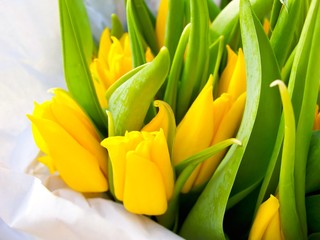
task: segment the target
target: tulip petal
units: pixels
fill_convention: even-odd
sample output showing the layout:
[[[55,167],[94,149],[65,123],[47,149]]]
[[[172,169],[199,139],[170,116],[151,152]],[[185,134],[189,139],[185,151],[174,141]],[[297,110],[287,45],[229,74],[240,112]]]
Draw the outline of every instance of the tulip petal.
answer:
[[[113,179],[114,189],[115,195],[118,200],[123,201],[124,181],[125,181],[126,157],[128,151],[135,149],[138,144],[142,139],[141,135],[137,131],[126,133],[126,136],[116,136],[107,138],[102,141],[101,145],[108,149],[109,157],[110,162],[111,160]]]
[[[160,215],[166,212],[167,206],[167,199],[162,177],[156,164],[147,159],[140,157],[137,153],[133,152],[129,152],[127,156],[126,171],[126,175],[123,204],[125,208],[129,211],[137,214],[156,215]]]
[[[107,164],[105,160],[107,155],[106,151],[100,144],[100,140],[98,141],[92,134],[92,132],[88,131],[85,126],[82,122],[77,116],[74,110],[62,104],[54,103],[51,107],[52,112],[55,117],[56,121],[63,129],[67,129],[69,135],[96,158],[99,163],[100,167],[105,175],[107,175]]]
[[[267,228],[267,227],[272,219],[276,214],[279,210],[279,200],[275,197],[272,194],[269,199],[260,205],[249,235],[249,240],[262,239],[263,236]]]
[[[227,45],[227,51],[228,55],[227,64],[225,68],[222,73],[219,83],[219,87],[218,94],[221,95],[222,93],[226,93],[228,90],[229,85],[234,72],[235,67],[237,62],[237,58],[238,58],[235,52]]]
[[[174,185],[174,181],[173,168],[171,162],[167,144],[166,139],[164,135],[164,133],[162,129],[159,130],[161,131],[154,133],[156,134],[154,140],[153,142],[152,140],[151,153],[151,159],[157,166],[161,174],[163,182],[165,187],[167,199],[168,201],[171,197],[173,192]]]
[[[52,91],[55,95],[55,97],[53,97],[53,101],[67,106],[74,110],[73,112],[82,123],[87,130],[94,136],[97,141],[100,141],[100,138],[98,134],[97,130],[92,122],[88,116],[78,104],[70,95],[69,93],[62,89],[57,88],[52,90]],[[46,118],[52,119],[53,118],[45,117]]]
[[[53,159],[50,156],[46,155],[44,156],[42,156],[37,159],[40,162],[47,166],[51,174],[53,174],[56,170],[55,166],[54,165]]]
[[[107,68],[108,66],[108,56],[109,50],[111,46],[111,38],[110,30],[107,28],[105,28],[101,35],[99,48],[98,57],[104,63]]]
[[[156,23],[156,34],[159,48],[160,48],[165,45],[165,40],[166,26],[168,11],[169,0],[161,0],[160,3],[157,16]]]
[[[176,126],[175,117],[173,112],[169,104],[163,101],[158,100],[154,101],[154,106],[155,106],[159,108],[159,110],[157,114],[148,124],[143,127],[141,131],[146,131],[150,132],[154,131],[158,131],[162,129],[165,135],[169,149],[170,155],[171,155],[174,140],[176,131]]]
[[[47,102],[42,103],[44,104],[39,104],[35,103],[35,105],[34,110],[32,115],[36,117],[42,118],[43,117],[51,119],[53,118],[50,108],[50,103],[49,101]],[[38,129],[32,124],[32,133],[36,144],[42,152],[48,154],[49,151],[46,143]],[[27,115],[28,117],[31,115]]]
[[[280,240],[284,239],[283,235],[281,231],[280,215],[279,211],[277,211],[272,218],[266,230],[262,239],[265,240]]]
[[[211,78],[191,106],[183,119],[178,126],[176,132],[176,136],[174,144],[173,159],[175,164],[177,164],[184,160],[188,157],[210,146],[212,140],[213,130],[213,114],[212,116],[213,108],[212,83],[212,78]]]
[[[222,121],[222,120],[227,113],[230,109],[233,103],[234,99],[231,95],[227,93],[224,93],[214,101],[213,106],[213,127],[214,131],[213,136],[214,138],[214,136],[218,130]]]
[[[246,77],[245,64],[244,55],[241,49],[239,49],[237,60],[228,88],[228,91],[226,91],[230,94],[236,99],[244,92],[246,91]]]
[[[30,119],[34,125],[38,128],[47,144],[50,155],[54,162],[55,167],[59,172],[63,180],[73,189],[80,192],[102,192],[108,189],[107,179],[101,170],[97,159],[84,148],[63,129],[56,123],[52,121],[29,116]]]
[[[243,93],[232,106],[230,110],[225,114],[217,131],[213,140],[212,145],[213,145],[219,142],[227,139],[233,137],[241,122],[245,104],[246,95],[247,94]],[[208,181],[210,177],[216,169],[223,157],[226,151],[226,148],[206,161],[201,165],[201,169],[196,180],[194,184],[195,186],[200,185]]]

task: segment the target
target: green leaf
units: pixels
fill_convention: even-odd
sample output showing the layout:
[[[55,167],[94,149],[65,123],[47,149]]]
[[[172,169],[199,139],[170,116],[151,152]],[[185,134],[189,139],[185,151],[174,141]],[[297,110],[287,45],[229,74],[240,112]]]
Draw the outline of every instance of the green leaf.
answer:
[[[236,138],[242,141],[242,148],[231,147],[207,185],[194,206],[182,227],[181,232],[182,236],[188,239],[225,239],[223,222],[228,201],[232,187],[236,184],[236,188],[233,189],[234,195],[248,188],[257,182],[262,177],[266,170],[267,164],[272,152],[277,132],[277,127],[279,123],[281,110],[280,98],[269,87],[270,82],[279,77],[280,73],[268,40],[259,21],[253,14],[248,1],[241,1],[240,10],[241,17],[240,20],[246,65],[247,87],[247,99],[251,99],[246,104],[243,118]],[[241,174],[237,176],[238,181],[234,183],[237,173],[241,168]],[[269,117],[271,112],[273,118]]]
[[[276,141],[281,115],[281,103],[279,95],[269,87],[271,82],[281,77],[279,68],[268,39],[263,30],[263,28],[257,17],[247,9],[245,3],[240,10],[240,22],[243,45],[246,63],[247,88],[250,88],[255,82],[252,77],[260,79],[256,84],[260,84],[259,99],[257,103],[259,107],[248,147],[240,165],[231,195],[235,194],[255,183],[265,175]],[[258,50],[251,50],[256,43]],[[252,61],[258,61],[254,65]],[[246,99],[251,99],[248,95]]]
[[[203,150],[198,153],[191,156],[175,166],[175,170],[177,177],[175,184],[173,195],[169,203],[170,208],[166,214],[158,219],[162,225],[171,228],[176,218],[172,217],[177,215],[178,203],[179,197],[182,189],[184,185],[190,176],[198,165],[219,152],[233,144],[241,146],[241,142],[233,137],[229,139],[225,140]]]
[[[236,204],[242,200],[252,192],[258,186],[261,181],[262,180],[258,180],[257,182],[249,186],[249,187],[234,195],[229,199],[227,206],[227,210],[231,208],[236,205]]]
[[[307,228],[305,206],[305,179],[307,158],[312,132],[314,117],[319,86],[320,74],[320,69],[318,64],[320,61],[320,47],[318,43],[320,36],[320,5],[319,0],[312,1],[305,21],[297,47],[288,86],[289,90],[292,95],[292,104],[294,109],[295,117],[297,124],[296,144],[295,175],[295,194],[298,212],[302,229],[305,236],[307,233]]]
[[[320,232],[316,233],[314,233],[309,235],[308,238],[308,240],[319,240],[320,238]]]
[[[272,33],[270,40],[273,49],[278,61],[280,68],[282,68],[290,54],[294,48],[297,43],[298,39],[296,36],[300,36],[300,33],[302,28],[302,24],[305,18],[306,10],[304,8],[305,4],[300,0],[288,0],[286,7],[283,7],[281,12],[277,19],[277,21]]]
[[[178,91],[176,115],[177,121],[178,123],[181,120],[192,102],[198,94],[202,88],[209,75],[207,71],[209,58],[209,25],[208,27],[209,18],[207,6],[207,0],[190,0],[191,22],[191,26],[187,54],[182,76]]]
[[[234,35],[238,32],[236,28],[239,28],[239,6],[240,0],[233,0],[224,8],[211,24],[210,31],[211,37],[211,41],[215,41],[219,36],[224,36],[226,45],[228,44],[234,39]],[[264,17],[270,10],[273,4],[273,0],[252,0],[251,3],[253,10],[259,18]],[[233,48],[237,48],[237,46],[233,46]]]
[[[279,191],[280,213],[281,229],[286,239],[303,239],[303,232],[300,227],[300,222],[298,214],[296,207],[295,188],[294,174],[295,168],[295,160],[296,138],[296,128],[294,114],[289,93],[284,83],[280,80],[276,80],[270,86],[279,86],[280,93],[283,105],[284,117],[284,138],[283,149],[282,153],[280,174],[279,183]]]
[[[185,28],[182,34],[175,54],[173,60],[169,75],[165,92],[164,99],[171,107],[174,113],[176,110],[176,103],[178,84],[181,76],[184,59],[184,56],[188,41],[190,30],[190,24],[188,24]]]
[[[276,0],[273,2],[272,11],[271,9],[270,23],[270,27],[273,32],[273,30],[274,28],[278,19],[282,6],[282,4],[280,0]]]
[[[94,46],[87,13],[82,1],[78,1],[74,2],[70,0],[59,0],[60,18],[62,40],[63,56],[65,78],[68,89],[72,96],[86,112],[100,131],[105,135],[107,131],[107,118],[105,113],[101,108],[97,98],[91,77],[91,74],[89,68],[92,58],[92,54]]]
[[[123,135],[125,131],[140,130],[143,125],[145,117],[150,105],[153,101],[154,96],[161,86],[166,78],[170,67],[170,59],[168,50],[164,47],[163,47],[151,63],[149,63],[129,79],[122,84],[111,93],[109,100],[109,110],[112,114],[114,120],[115,130],[115,135]]]
[[[308,232],[311,233],[320,233],[320,214],[319,216],[320,208],[320,194],[315,195],[306,197],[306,207],[307,211],[308,227]],[[314,239],[318,239],[320,238],[316,238]]]
[[[131,0],[132,2],[132,10],[135,11],[134,16],[137,23],[138,29],[140,33],[144,38],[147,44],[150,48],[154,55],[155,55],[159,52],[155,31],[154,24],[151,18],[150,13],[144,0]]]
[[[207,0],[208,8],[209,12],[210,20],[213,21],[221,11],[219,7],[217,6],[215,2],[211,0]]]
[[[320,190],[320,174],[319,176],[320,168],[320,160],[319,162],[320,156],[320,131],[314,131],[311,139],[308,156],[306,171],[306,194]]]
[[[179,178],[181,174],[184,175],[183,179],[179,180],[182,182],[180,187],[176,187],[180,189],[176,192],[180,192],[182,187],[193,171],[200,163],[211,157],[217,153],[233,144],[237,144],[237,145],[241,146],[241,142],[239,140],[232,138],[225,140],[218,143],[199,152],[199,153],[195,154],[184,160],[175,166],[175,170]]]
[[[169,2],[167,19],[165,37],[165,45],[168,49],[170,53],[170,58],[172,59],[174,58],[177,47],[180,40],[179,40],[184,28],[184,13],[185,1],[181,0],[168,0]]]
[[[120,20],[116,14],[112,14],[111,16],[112,24],[111,35],[117,37],[115,38],[120,39],[124,32],[124,30],[122,24]]]
[[[269,163],[267,170],[261,185],[259,195],[256,203],[255,212],[256,213],[260,205],[266,200],[270,197],[270,193],[274,195],[277,191],[279,180],[280,170],[281,154],[280,154],[282,147],[284,132],[284,119],[282,115],[282,117],[279,126],[278,134],[275,143],[274,147]]]
[[[132,2],[134,0],[127,0],[126,5],[126,11],[128,30],[132,55],[133,68],[137,67],[145,63],[146,63],[145,52],[143,45],[143,41],[140,31],[139,33],[139,28],[137,18],[137,13]]]

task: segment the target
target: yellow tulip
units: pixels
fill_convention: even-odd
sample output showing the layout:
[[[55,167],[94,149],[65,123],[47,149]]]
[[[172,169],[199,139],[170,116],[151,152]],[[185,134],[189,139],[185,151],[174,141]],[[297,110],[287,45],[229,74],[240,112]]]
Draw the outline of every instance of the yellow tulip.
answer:
[[[101,145],[107,148],[111,162],[115,197],[119,200],[123,202],[125,208],[132,213],[151,215],[162,215],[167,209],[167,203],[172,196],[174,184],[174,177],[168,149],[166,139],[162,129],[160,131],[152,132],[136,131],[126,132],[125,136],[116,136],[107,138],[102,141]]]
[[[100,146],[100,138],[95,128],[87,116],[77,104],[69,95],[68,93],[60,89],[54,89],[55,96],[52,99],[41,104],[35,104],[35,108],[33,114],[28,116],[32,123],[32,129],[36,145],[47,155],[39,159],[49,168],[51,172],[58,171],[62,179],[73,189],[80,192],[103,192],[109,189],[106,177],[107,173],[107,153],[104,148]]]
[[[211,76],[207,83],[189,109],[177,128],[173,151],[173,162],[177,164],[189,157],[219,142],[235,136],[237,130],[240,124],[245,104],[246,96],[245,91],[246,87],[245,66],[243,52],[239,50],[238,56],[232,51],[230,47],[227,47],[228,53],[228,60],[227,65],[221,76],[218,89],[219,95],[218,99],[213,100],[213,89],[212,84],[213,80]],[[222,151],[199,165],[194,171],[187,181],[182,190],[184,193],[188,192],[193,188],[201,185],[208,181],[211,175],[212,175],[222,159],[226,151]]]
[[[280,218],[279,206],[279,201],[275,196],[271,195],[268,200],[261,204],[255,217],[249,236],[249,240],[259,240],[263,239],[268,240],[268,239],[273,240],[279,240],[284,239],[281,229]]]
[[[98,53],[98,57],[94,59],[90,66],[91,73],[93,78],[93,81],[100,104],[103,108],[107,108],[108,104],[105,98],[105,93],[108,88],[118,79],[126,73],[132,70],[132,57],[128,33],[124,33],[119,40],[118,38],[111,36],[110,30],[106,28],[101,35],[99,52]],[[148,63],[154,58],[149,47],[146,52],[146,59]]]
[[[320,118],[319,107],[317,104],[316,107],[314,120],[314,124],[313,129],[316,130],[320,130]]]
[[[164,46],[164,42],[166,29],[166,24],[167,20],[168,10],[169,0],[161,0],[160,3],[157,16],[156,23],[156,34],[158,42],[158,46],[160,47]]]

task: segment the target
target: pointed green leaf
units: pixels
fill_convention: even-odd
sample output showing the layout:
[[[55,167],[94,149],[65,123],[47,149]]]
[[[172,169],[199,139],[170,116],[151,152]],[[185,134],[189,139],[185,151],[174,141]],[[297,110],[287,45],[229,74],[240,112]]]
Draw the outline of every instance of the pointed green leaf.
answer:
[[[154,96],[161,86],[166,78],[170,67],[170,59],[168,50],[164,47],[163,47],[151,63],[149,63],[143,68],[113,91],[109,99],[109,110],[112,114],[115,124],[115,135],[123,135],[125,131],[140,130],[143,125],[145,117],[150,105],[153,101]]]
[[[174,112],[175,112],[176,108],[176,102],[178,85],[181,75],[184,60],[184,56],[186,49],[188,41],[190,30],[190,24],[188,24],[185,28],[181,36],[172,64],[168,78],[167,84],[164,97],[164,101],[166,101],[171,107]]]
[[[302,230],[306,236],[307,232],[307,228],[305,206],[305,183],[306,165],[309,146],[312,134],[312,130],[314,118],[314,114],[318,94],[320,75],[320,69],[318,64],[320,61],[320,47],[318,43],[320,36],[320,0],[312,1],[305,21],[297,47],[288,86],[289,90],[292,95],[292,100],[297,126],[296,159],[295,182],[297,207]]]
[[[115,38],[120,39],[124,32],[124,30],[122,24],[120,20],[116,14],[112,14],[111,17],[112,22],[111,35],[117,37]]]
[[[320,194],[316,194],[318,195],[314,195],[306,197],[306,205],[308,221],[308,230],[309,234],[312,233],[316,233],[320,234],[320,213],[319,215],[320,209]],[[316,239],[320,239],[318,238],[313,238]]]
[[[248,188],[257,182],[265,172],[269,159],[271,155],[277,132],[277,127],[279,123],[281,110],[280,99],[269,87],[270,82],[279,77],[280,73],[270,45],[261,25],[258,20],[253,14],[248,1],[242,1],[240,6],[242,37],[246,65],[247,87],[247,99],[244,114],[237,137],[243,144],[241,148],[231,147],[207,185],[194,206],[182,227],[181,233],[183,237],[190,239],[224,239],[225,235],[223,226],[223,222],[228,201],[232,187],[237,187],[232,190],[234,195]],[[241,174],[237,176],[237,181],[235,182],[237,171],[241,169]],[[272,118],[265,117],[270,115],[272,111]],[[240,164],[244,165],[239,169]],[[257,159],[262,160],[257,163]]]
[[[158,52],[158,46],[155,31],[154,24],[151,18],[150,13],[146,4],[144,0],[132,0],[132,10],[135,11],[134,16],[137,23],[137,26],[139,26],[139,30],[141,34],[144,38],[147,44],[155,56]]]
[[[303,232],[300,226],[300,222],[296,207],[295,188],[294,176],[295,166],[296,133],[296,128],[294,114],[289,93],[284,83],[280,80],[276,80],[270,86],[279,86],[280,93],[283,105],[284,117],[284,140],[281,161],[281,165],[279,183],[279,191],[280,213],[281,229],[286,239],[303,239]]]
[[[136,12],[132,3],[133,0],[127,0],[126,5],[126,11],[128,30],[132,55],[133,68],[137,67],[145,63],[146,63],[145,55],[145,51],[143,45],[143,40],[141,34],[139,30],[137,19]]]
[[[165,45],[168,49],[170,53],[170,58],[173,59],[178,45],[179,40],[184,28],[184,12],[185,2],[187,1],[175,0],[168,0],[169,2],[167,19],[165,37]]]
[[[211,41],[215,41],[219,36],[224,36],[226,44],[228,44],[234,39],[234,35],[237,31],[236,28],[239,28],[239,6],[240,0],[233,0],[224,8],[212,23],[210,29]],[[264,17],[270,10],[272,8],[273,0],[252,0],[251,3],[253,9],[257,16],[260,18]],[[237,48],[237,45],[232,47]]]
[[[298,39],[296,36],[299,36],[301,31],[303,22],[305,18],[306,10],[304,7],[305,6],[304,1],[298,0],[288,0],[287,6],[282,8],[280,15],[278,17],[277,22],[272,32],[270,40],[273,49],[278,61],[280,68],[282,68],[290,54],[294,48],[297,43]]]
[[[182,76],[178,91],[176,115],[177,121],[178,123],[181,120],[189,107],[202,88],[209,75],[207,71],[209,58],[209,25],[208,27],[209,18],[207,6],[207,0],[190,0],[191,26],[187,54]]]
[[[107,118],[105,113],[101,108],[97,98],[91,77],[89,66],[91,62],[92,54],[94,48],[92,36],[86,11],[82,1],[78,1],[74,2],[69,0],[59,0],[61,32],[62,38],[63,55],[64,69],[65,77],[68,89],[72,96],[86,112],[100,131],[104,134],[106,133],[107,125]]]
[[[320,156],[320,131],[314,131],[311,139],[308,156],[306,172],[306,194],[314,192],[320,190],[320,174],[319,176],[320,168],[320,160],[319,162]]]

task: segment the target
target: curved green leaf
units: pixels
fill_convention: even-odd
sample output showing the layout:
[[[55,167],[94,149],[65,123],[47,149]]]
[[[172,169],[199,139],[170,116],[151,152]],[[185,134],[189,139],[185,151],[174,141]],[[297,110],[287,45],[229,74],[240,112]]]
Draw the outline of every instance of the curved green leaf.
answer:
[[[190,30],[190,24],[188,24],[185,28],[183,32],[179,41],[177,49],[173,59],[172,65],[169,74],[167,84],[164,97],[164,101],[166,101],[171,107],[174,113],[176,109],[176,102],[178,85],[181,75],[183,64],[184,58],[184,54],[187,46]]]
[[[115,38],[120,39],[124,32],[124,30],[122,24],[120,20],[116,14],[112,14],[111,17],[112,22],[111,35],[117,37]]]
[[[184,13],[185,1],[179,0],[168,0],[169,2],[168,12],[167,19],[165,37],[165,45],[168,49],[170,53],[170,58],[173,59],[182,33],[184,28]]]
[[[295,188],[294,174],[295,168],[295,160],[296,138],[296,128],[294,114],[289,93],[284,83],[280,80],[276,80],[270,86],[279,86],[280,93],[283,104],[284,118],[284,139],[281,163],[279,183],[279,191],[280,213],[281,229],[286,239],[303,239],[303,232],[300,227],[300,222],[296,207]]]
[[[137,17],[137,12],[136,12],[132,3],[133,0],[127,0],[126,5],[126,9],[127,23],[130,42],[130,44],[132,55],[133,68],[137,67],[145,63],[146,63],[145,55],[145,51],[143,45],[143,40],[140,32],[139,29]]]
[[[314,131],[311,139],[310,144],[308,155],[307,165],[306,172],[306,194],[320,190],[320,178],[319,174],[320,170],[320,160],[319,162],[320,156],[320,131]]]
[[[318,195],[314,195],[306,197],[306,205],[308,221],[308,230],[309,234],[312,233],[316,233],[320,234],[320,214],[319,216],[320,208],[320,194],[316,194]],[[313,238],[316,239],[320,239],[318,238]]]
[[[234,195],[248,188],[257,182],[265,172],[272,152],[280,119],[281,107],[280,98],[269,87],[270,82],[280,77],[280,73],[268,40],[259,21],[254,15],[247,0],[242,0],[240,7],[240,20],[246,65],[247,87],[247,99],[251,99],[246,104],[243,119],[237,137],[244,145],[240,148],[231,147],[227,154],[219,166],[194,206],[182,227],[181,232],[182,236],[191,239],[224,239],[225,235],[223,225],[224,218],[228,200],[232,189]],[[235,182],[236,177],[238,170],[240,171]]]
[[[236,32],[236,28],[239,28],[239,10],[240,0],[233,0],[224,8],[212,23],[210,29],[211,41],[215,41],[219,36],[224,36],[226,44],[229,44],[233,39]],[[254,11],[260,18],[264,17],[270,10],[272,6],[274,0],[251,0],[251,4]]]
[[[320,0],[314,0],[311,3],[301,34],[297,47],[288,86],[289,90],[292,95],[292,100],[297,126],[296,159],[295,180],[297,208],[304,235],[307,235],[307,228],[305,206],[305,183],[306,165],[310,139],[311,139],[314,116],[319,86],[320,74],[320,69],[318,64],[320,61],[320,46],[318,42],[320,38]]]
[[[150,105],[153,101],[154,96],[161,86],[166,78],[170,67],[170,58],[168,50],[164,47],[163,47],[153,61],[149,63],[129,79],[122,84],[111,93],[109,100],[109,105],[108,109],[112,114],[114,121],[115,131],[115,135],[123,135],[125,131],[140,130],[143,125],[145,117]]]
[[[107,118],[105,113],[101,108],[97,98],[91,77],[91,74],[89,68],[92,58],[92,54],[94,47],[93,41],[88,18],[85,8],[82,1],[60,0],[59,2],[62,42],[65,78],[68,89],[72,96],[86,112],[100,131],[105,135],[107,131]]]
[[[155,32],[154,23],[152,19],[151,18],[150,12],[144,0],[131,0],[132,2],[132,10],[134,10],[135,21],[137,22],[137,26],[139,26],[139,30],[141,34],[144,38],[147,44],[150,48],[153,54],[156,55],[159,51]]]
[[[176,115],[177,121],[178,123],[181,120],[192,102],[198,94],[201,89],[202,89],[203,85],[209,76],[207,71],[209,58],[209,28],[208,24],[209,20],[209,16],[207,6],[207,0],[190,0],[191,26],[187,54],[182,76],[178,91]]]

